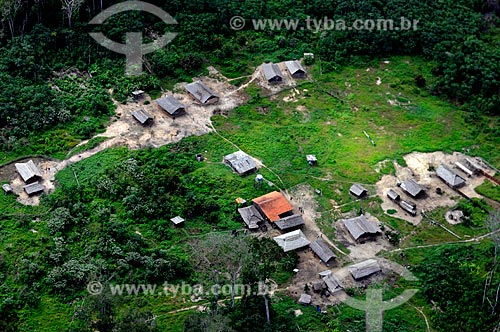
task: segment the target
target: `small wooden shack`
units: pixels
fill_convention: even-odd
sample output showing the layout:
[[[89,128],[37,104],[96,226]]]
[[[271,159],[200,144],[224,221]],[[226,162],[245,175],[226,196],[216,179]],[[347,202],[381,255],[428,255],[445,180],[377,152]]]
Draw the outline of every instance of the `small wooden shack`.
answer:
[[[356,197],[358,198],[362,198],[366,196],[368,192],[368,190],[361,185],[357,183],[354,183],[350,188],[350,193]]]
[[[24,191],[30,196],[32,196],[40,193],[44,191],[45,187],[42,185],[37,181],[38,182],[34,182],[23,187]]]
[[[32,160],[30,160],[26,163],[16,163],[15,165],[17,172],[18,172],[25,183],[29,183],[31,182],[38,181],[42,176],[41,172],[37,166],[36,166]]]
[[[219,102],[219,96],[215,94],[212,90],[201,81],[196,81],[185,86],[186,91],[199,103],[202,105],[207,105],[214,104]]]
[[[286,61],[285,64],[288,70],[293,78],[306,78],[307,75],[305,70],[302,66],[300,62],[298,60],[294,60],[292,61]]]
[[[156,101],[157,105],[164,111],[171,116],[177,116],[181,115],[185,113],[185,106],[178,100],[175,97],[171,96],[166,96],[168,97],[157,99]]]
[[[358,280],[364,278],[380,271],[381,271],[381,269],[378,263],[375,259],[369,259],[350,266],[347,268],[355,280]]]
[[[283,82],[283,75],[277,64],[271,63],[267,63],[262,65],[262,71],[264,76],[266,80],[269,84],[278,84]]]
[[[244,152],[240,150],[225,156],[223,161],[232,168],[238,175],[243,176],[255,172],[257,169],[257,165],[253,158]]]
[[[152,123],[153,119],[153,117],[147,112],[143,109],[139,109],[131,112],[132,115],[137,121],[143,125],[148,125]]]

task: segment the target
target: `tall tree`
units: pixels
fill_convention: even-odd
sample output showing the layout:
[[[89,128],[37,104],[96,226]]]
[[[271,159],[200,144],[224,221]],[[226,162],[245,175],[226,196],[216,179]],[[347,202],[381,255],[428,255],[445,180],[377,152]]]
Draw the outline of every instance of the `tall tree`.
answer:
[[[15,31],[15,19],[22,6],[22,0],[0,0],[0,13],[2,22],[7,22],[11,32],[11,36],[14,37]]]
[[[210,233],[203,239],[192,243],[194,264],[201,274],[207,276],[210,281],[214,283],[214,314],[217,314],[219,293],[221,278],[226,277],[231,285],[231,303],[233,308],[234,306],[236,283],[247,259],[249,251],[248,244],[245,237],[239,236],[235,237],[224,233]]]
[[[62,8],[68,20],[68,25],[71,29],[72,25],[72,20],[73,16],[77,13],[79,9],[84,2],[86,0],[61,0],[62,4]]]
[[[494,276],[498,266],[499,261],[498,260],[500,245],[500,211],[497,210],[490,213],[486,222],[486,226],[487,226],[491,234],[491,238],[494,246],[494,254],[492,266],[487,276],[486,276],[483,294],[483,305],[487,300],[490,305],[492,309],[493,314],[496,310],[500,294],[500,283],[496,286],[496,291],[494,291],[494,299],[490,300],[488,296],[488,290],[492,287]]]

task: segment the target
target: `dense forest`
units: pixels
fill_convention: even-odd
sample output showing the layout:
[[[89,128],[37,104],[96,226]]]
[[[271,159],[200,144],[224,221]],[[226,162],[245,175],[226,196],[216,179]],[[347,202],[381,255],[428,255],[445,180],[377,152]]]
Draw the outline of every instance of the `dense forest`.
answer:
[[[484,118],[493,119],[500,115],[500,5],[498,0],[437,1],[433,0],[279,0],[147,1],[166,10],[179,24],[166,25],[153,15],[137,12],[123,13],[108,19],[101,27],[87,23],[104,9],[121,1],[69,0],[0,0],[0,163],[35,154],[61,158],[79,142],[103,131],[114,111],[114,101],[125,103],[133,90],[143,89],[153,96],[179,82],[204,73],[208,64],[216,66],[229,78],[251,74],[255,66],[263,62],[301,58],[304,52],[313,52],[321,73],[340,73],[343,68],[367,64],[392,56],[416,56],[430,65],[432,78],[421,72],[403,82],[462,111],[466,122],[481,125]],[[224,173],[223,167],[208,170],[192,156],[213,147],[214,137],[199,140],[188,138],[179,143],[155,149],[131,151],[124,148],[106,150],[92,159],[84,160],[58,173],[55,193],[41,197],[41,206],[17,208],[14,197],[3,198],[9,208],[0,212],[0,239],[4,244],[0,253],[0,331],[46,331],[25,317],[36,317],[48,303],[63,303],[64,314],[71,319],[65,331],[158,331],[151,307],[163,305],[162,299],[122,298],[105,293],[90,297],[85,287],[91,279],[116,283],[213,282],[215,277],[226,278],[234,268],[221,258],[232,254],[242,258],[237,268],[243,282],[257,289],[259,281],[271,279],[284,283],[299,260],[295,253],[283,253],[272,240],[240,236],[239,248],[221,238],[212,239],[201,236],[213,230],[227,234],[240,227],[234,205],[234,194],[252,198],[266,191]],[[483,285],[485,271],[496,271],[498,242],[479,245],[432,247],[396,260],[420,262],[414,273],[422,280],[418,303],[436,307],[430,316],[435,331],[490,331],[498,325],[500,310],[494,301],[497,289]],[[233,303],[217,308],[217,300],[210,303],[210,313],[187,313],[183,325],[184,331],[297,331],[287,298],[270,304],[266,296],[253,294]],[[250,20],[258,18],[325,18],[351,20],[359,18],[408,18],[420,21],[417,31],[323,31],[316,33],[305,30],[255,31],[250,24],[238,32],[228,25],[234,15]],[[168,46],[144,57],[144,75],[129,77],[124,75],[125,57],[100,46],[88,34],[96,30],[121,43],[129,31],[143,31],[148,42],[169,30],[179,33]],[[313,331],[364,330],[364,316],[344,308],[330,317],[306,308],[302,323]],[[415,331],[409,307],[388,318],[384,331]],[[483,223],[492,209],[482,202],[461,203],[468,216],[480,214],[482,220],[466,225],[467,230],[486,229]],[[198,234],[171,228],[170,216],[181,215],[189,219]],[[35,240],[12,234],[29,233],[35,220],[44,222]],[[212,246],[220,250],[214,257],[196,257],[195,253]],[[484,126],[482,133],[499,141],[500,128]],[[264,102],[256,92],[250,96],[252,107]],[[209,259],[213,269],[203,270],[197,262]],[[44,320],[59,316],[53,306]],[[286,131],[289,141],[300,133]]]
[[[500,79],[497,16],[500,7],[497,1],[464,0],[455,2],[443,1],[335,1],[331,2],[311,1],[151,1],[173,16],[180,24],[169,27],[153,15],[136,12],[120,14],[109,18],[101,28],[109,38],[120,41],[129,30],[146,31],[150,39],[168,29],[178,32],[178,36],[165,48],[146,56],[150,74],[128,79],[118,74],[123,72],[123,57],[100,46],[87,34],[95,29],[86,23],[104,8],[116,2],[66,0],[62,1],[37,1],[1,0],[2,29],[0,64],[1,85],[0,114],[0,150],[7,151],[55,153],[65,149],[75,139],[87,138],[102,128],[102,120],[111,114],[112,104],[107,89],[113,89],[116,100],[123,101],[133,89],[139,87],[149,90],[158,90],[164,77],[180,78],[198,72],[208,63],[216,64],[235,74],[245,72],[249,60],[258,58],[282,60],[309,52],[318,54],[325,72],[339,70],[346,64],[360,60],[363,56],[376,57],[398,54],[423,55],[435,64],[433,73],[438,78],[429,88],[436,94],[443,96],[472,113],[500,114]],[[253,18],[302,18],[307,17],[352,20],[358,18],[395,18],[406,17],[420,21],[417,31],[324,31],[319,33],[298,29],[294,31],[253,31],[250,23],[244,31],[234,31],[229,26],[230,17],[239,15],[249,20]],[[45,130],[63,125],[69,129],[69,135],[55,132],[51,135],[44,135]],[[426,86],[425,80],[419,79],[420,85]],[[43,143],[51,141],[50,148]]]

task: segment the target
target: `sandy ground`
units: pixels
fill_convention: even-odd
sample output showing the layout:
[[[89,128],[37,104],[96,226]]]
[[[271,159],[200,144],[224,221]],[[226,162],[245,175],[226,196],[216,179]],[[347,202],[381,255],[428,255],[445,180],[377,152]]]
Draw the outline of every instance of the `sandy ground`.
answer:
[[[283,97],[283,101],[288,102],[296,102],[301,99],[305,98],[304,94],[308,90],[300,90],[296,88],[297,82],[309,80],[310,78],[307,77],[303,79],[296,79],[292,77],[287,68],[285,62],[281,62],[277,64],[283,76],[283,81],[278,84],[269,84],[265,78],[261,68],[262,66],[257,67],[254,77],[257,82],[257,85],[261,87],[264,91],[265,95],[271,96],[271,99],[274,99],[276,95],[282,91],[286,90],[290,90],[290,92],[287,96]]]
[[[476,193],[474,189],[485,181],[485,177],[481,176],[474,176],[469,178],[465,173],[455,167],[454,163],[457,161],[463,161],[467,156],[456,151],[452,155],[441,152],[426,153],[414,152],[403,157],[408,167],[403,167],[394,161],[396,172],[395,176],[391,175],[384,175],[376,185],[377,193],[383,201],[382,208],[387,214],[388,209],[398,211],[390,216],[405,220],[417,226],[421,222],[422,218],[420,211],[424,210],[429,211],[441,207],[453,207],[461,197],[459,193],[449,187],[437,177],[435,173],[432,169],[436,169],[439,165],[444,164],[461,176],[466,180],[466,185],[459,190],[470,198],[481,198],[482,196]],[[405,194],[401,189],[396,186],[397,183],[412,178],[427,188],[427,197],[415,199]],[[405,212],[396,204],[387,198],[387,193],[391,188],[396,190],[403,199],[417,203],[417,216],[414,217]],[[436,193],[436,188],[440,188],[444,193],[440,195]],[[493,176],[494,171],[490,170]],[[486,165],[482,164],[486,169]]]
[[[338,303],[346,296],[345,292],[341,291],[327,297],[312,291],[312,287],[312,283],[321,280],[319,273],[326,270],[330,270],[343,282],[345,287],[354,287],[358,285],[354,280],[344,265],[359,262],[369,258],[374,258],[379,251],[393,248],[383,236],[378,236],[375,240],[362,243],[356,243],[346,232],[341,223],[335,222],[337,240],[339,241],[349,249],[350,253],[347,255],[342,251],[324,234],[321,231],[316,223],[316,219],[320,217],[316,200],[314,189],[308,185],[299,185],[290,189],[285,195],[292,205],[297,214],[300,206],[303,210],[303,217],[305,224],[302,231],[311,242],[314,241],[320,237],[332,247],[334,252],[339,257],[329,262],[329,265],[324,264],[309,248],[299,252],[299,262],[297,267],[298,271],[293,278],[291,283],[286,289],[289,295],[298,300],[303,291],[306,284],[311,288],[308,294],[312,295],[312,304],[323,306]],[[384,277],[380,274],[363,281],[364,285]],[[369,220],[380,224],[377,218],[369,214],[365,214]],[[271,236],[278,236],[281,233],[277,232]]]
[[[95,136],[110,138],[92,149],[62,161],[39,160],[36,164],[43,172],[42,184],[46,187],[45,193],[53,192],[54,186],[54,177],[55,173],[71,164],[89,157],[105,149],[116,146],[126,146],[133,150],[148,147],[158,147],[179,141],[183,138],[194,135],[203,135],[213,130],[210,118],[216,114],[227,115],[229,111],[240,105],[244,104],[248,98],[242,91],[245,87],[254,82],[263,88],[264,92],[272,95],[285,89],[296,86],[296,81],[289,75],[284,62],[278,64],[284,76],[284,83],[277,85],[271,85],[264,79],[260,65],[250,77],[249,81],[237,88],[229,84],[231,80],[226,78],[212,66],[208,67],[209,73],[208,77],[193,78],[193,81],[200,79],[215,92],[220,96],[220,102],[214,105],[201,106],[189,95],[184,90],[185,83],[177,84],[172,91],[165,92],[162,96],[173,95],[186,105],[186,114],[173,118],[158,108],[147,94],[141,101],[132,101],[126,104],[115,103],[116,107],[116,114],[104,133]],[[39,196],[28,197],[24,192],[22,180],[16,174],[8,178],[20,203],[28,205],[39,205]],[[154,117],[153,125],[143,126],[132,117],[131,112],[140,108],[144,109]],[[293,99],[297,100],[296,96],[300,95],[299,91],[293,88]],[[83,141],[77,146],[84,145],[87,141]]]
[[[193,81],[200,79],[220,96],[220,100],[217,104],[204,106],[198,105],[191,96],[184,92],[185,83],[176,86],[173,92],[166,92],[161,96],[173,95],[186,105],[186,114],[174,118],[158,108],[155,102],[146,94],[141,101],[132,101],[126,104],[115,103],[116,107],[116,115],[104,133],[96,135],[96,137],[107,137],[108,139],[94,148],[71,157],[62,161],[57,161],[38,159],[34,160],[36,165],[41,169],[43,177],[40,182],[45,186],[45,193],[51,193],[54,189],[54,176],[56,172],[65,168],[69,165],[89,157],[105,149],[116,146],[126,146],[133,150],[148,147],[158,147],[179,141],[183,138],[194,135],[202,135],[213,131],[210,118],[215,114],[224,114],[247,101],[247,96],[241,92],[241,87],[237,89],[227,82],[225,78],[212,67],[210,71],[210,77],[193,78]],[[39,196],[28,197],[23,190],[24,183],[13,168],[15,172],[9,172],[9,179],[20,203],[27,205],[39,205]],[[143,108],[155,118],[150,126],[143,126],[132,117],[131,112]],[[88,141],[84,141],[78,145],[83,145]],[[15,165],[9,165],[12,169]]]

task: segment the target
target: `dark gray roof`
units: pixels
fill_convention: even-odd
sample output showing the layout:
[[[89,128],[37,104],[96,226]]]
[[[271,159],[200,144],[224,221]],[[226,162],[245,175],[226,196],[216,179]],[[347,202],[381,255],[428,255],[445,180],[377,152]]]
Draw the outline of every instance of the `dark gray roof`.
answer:
[[[320,280],[312,283],[312,287],[314,291],[318,292],[326,288],[327,287],[326,283],[322,280]]]
[[[197,81],[186,85],[185,89],[192,95],[200,102],[205,105],[210,99],[217,98],[218,100],[218,96],[209,88],[202,82],[201,81]]]
[[[37,168],[32,160],[30,160],[26,163],[16,163],[15,166],[17,171],[25,182],[28,182],[39,177],[42,177],[41,171]]]
[[[477,163],[477,162],[470,158],[466,158],[467,163],[469,164],[471,168],[472,168],[476,171],[483,171],[483,167]]]
[[[413,179],[409,179],[401,183],[401,189],[408,193],[409,194],[413,197],[416,197],[422,193],[424,193],[426,188],[419,184]]]
[[[400,199],[400,197],[399,193],[392,189],[390,189],[387,193],[387,195],[391,200],[396,201]]]
[[[403,200],[402,199],[399,203],[400,207],[404,210],[408,212],[413,215],[416,215],[417,211],[416,210],[416,206],[414,203]]]
[[[176,216],[176,217],[170,219],[174,225],[178,225],[184,223],[185,220],[181,217],[180,216]]]
[[[373,259],[368,259],[368,260],[349,266],[348,269],[349,271],[356,280],[370,275],[377,272],[381,270],[381,269],[377,261]]]
[[[238,211],[242,218],[245,223],[249,229],[257,229],[259,228],[258,224],[266,220],[264,220],[264,219],[258,211],[253,205],[250,206],[242,208],[238,208]]]
[[[277,64],[271,63],[267,63],[262,65],[262,70],[266,79],[269,81],[274,80],[280,80],[280,82],[283,78],[283,75],[280,70]]]
[[[273,238],[276,243],[286,252],[302,248],[309,246],[310,242],[301,230],[296,230]]]
[[[443,165],[440,165],[436,171],[437,176],[443,180],[446,184],[453,188],[456,188],[464,185],[465,184],[465,180],[457,174],[452,171],[447,167]]]
[[[350,188],[350,192],[354,195],[358,197],[360,197],[364,195],[369,191],[359,184],[355,183],[357,184],[353,184]]]
[[[292,76],[296,74],[305,74],[306,72],[298,60],[293,60],[291,61],[286,61],[285,63],[288,70]]]
[[[139,110],[132,111],[132,114],[136,120],[138,120],[141,124],[145,124],[149,121],[153,120],[153,117],[147,112],[143,109],[137,109]]]
[[[325,263],[327,263],[332,259],[337,257],[329,247],[322,239],[318,239],[310,244],[310,247],[317,256]]]
[[[41,192],[45,189],[43,185],[42,186],[39,182],[35,182],[33,183],[32,183],[23,187],[25,191],[28,195],[33,195]]]
[[[228,155],[224,157],[224,161],[229,165],[240,175],[244,175],[257,169],[257,165],[252,157],[240,150]]]
[[[344,287],[342,283],[340,281],[335,275],[336,274],[331,273],[331,274],[324,276],[322,279],[326,284],[328,288],[331,293],[335,293],[339,291]]]
[[[156,102],[161,108],[169,114],[172,115],[177,115],[185,111],[185,106],[173,96],[168,96],[164,98],[157,99]]]
[[[364,215],[346,220],[343,222],[345,226],[354,239],[356,240],[365,235],[375,235],[381,232],[380,228],[378,226],[375,222],[368,221]]]
[[[273,223],[281,230],[287,230],[300,227],[304,225],[304,221],[301,215],[297,214],[294,215],[282,218],[275,222]]]

